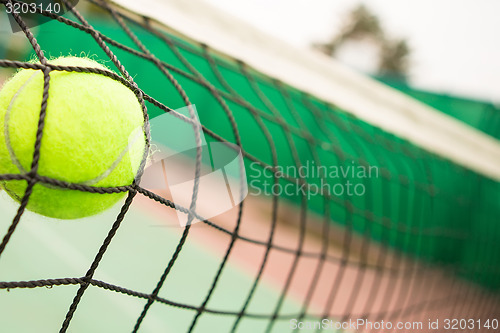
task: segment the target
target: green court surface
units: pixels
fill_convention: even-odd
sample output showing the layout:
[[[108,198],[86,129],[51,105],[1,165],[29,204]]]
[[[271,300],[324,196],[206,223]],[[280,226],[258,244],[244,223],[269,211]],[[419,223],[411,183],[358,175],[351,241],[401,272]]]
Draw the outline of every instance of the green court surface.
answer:
[[[0,260],[0,281],[23,281],[84,276],[120,209],[118,204],[113,209],[95,217],[71,221],[63,221],[44,218],[26,211],[18,227]],[[96,272],[94,279],[149,294],[155,287],[179,240],[182,228],[174,226],[166,227],[162,220],[147,213],[138,204],[134,203],[113,240]],[[0,308],[2,332],[34,332],[41,333],[58,331],[79,285],[67,285],[45,288],[0,290]],[[85,293],[72,321],[68,332],[118,332],[131,331],[146,302],[142,299],[92,286]],[[201,304],[210,286],[212,279],[206,277],[214,276],[222,259],[198,242],[188,239],[176,264],[159,296],[171,301],[194,306]],[[224,270],[220,283],[207,307],[214,310],[233,311],[240,309],[253,282],[253,277],[248,275],[230,262]],[[179,332],[187,330],[196,312],[163,304],[154,303],[140,328],[140,332]],[[278,299],[280,292],[261,282],[247,311],[251,313],[270,314]],[[203,314],[195,332],[229,331],[234,322],[235,315]],[[18,207],[3,191],[0,197],[0,209],[2,213],[0,232],[4,235]],[[269,320],[244,318],[237,332],[250,332],[263,331]],[[281,313],[300,313],[300,307],[286,298]],[[288,330],[289,324],[288,319],[275,322],[273,333]],[[192,227],[204,228],[201,223]]]

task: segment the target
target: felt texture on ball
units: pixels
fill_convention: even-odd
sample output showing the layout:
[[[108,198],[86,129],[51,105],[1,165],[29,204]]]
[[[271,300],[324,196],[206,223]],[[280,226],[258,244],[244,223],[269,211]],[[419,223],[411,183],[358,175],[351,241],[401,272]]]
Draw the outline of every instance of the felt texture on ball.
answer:
[[[133,91],[116,80],[100,74],[59,71],[51,71],[49,93],[37,174],[66,182],[99,187],[114,187],[132,184],[140,166],[146,145],[143,129],[144,119],[142,109]],[[21,69],[0,89],[0,174],[25,174],[31,170],[43,92],[43,74],[41,70]],[[75,219],[97,214],[116,204],[126,193],[101,194],[63,188],[38,182],[34,187],[26,208],[44,216],[61,219]],[[48,62],[56,65],[67,66],[92,67],[108,70],[104,66],[88,58],[63,57]],[[27,180],[2,180],[1,185],[11,197],[20,203],[27,187]]]

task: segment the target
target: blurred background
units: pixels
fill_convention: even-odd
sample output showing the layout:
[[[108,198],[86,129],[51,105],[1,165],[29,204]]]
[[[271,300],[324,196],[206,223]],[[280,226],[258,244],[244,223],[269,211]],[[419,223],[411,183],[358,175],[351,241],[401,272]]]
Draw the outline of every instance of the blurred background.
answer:
[[[469,124],[494,137],[500,138],[500,51],[499,29],[500,2],[495,0],[462,0],[458,1],[446,0],[438,1],[426,0],[418,1],[378,0],[355,1],[351,0],[277,0],[273,1],[259,0],[206,0],[214,6],[249,23],[263,31],[298,47],[316,49],[343,62],[352,68],[372,76],[417,99]]]

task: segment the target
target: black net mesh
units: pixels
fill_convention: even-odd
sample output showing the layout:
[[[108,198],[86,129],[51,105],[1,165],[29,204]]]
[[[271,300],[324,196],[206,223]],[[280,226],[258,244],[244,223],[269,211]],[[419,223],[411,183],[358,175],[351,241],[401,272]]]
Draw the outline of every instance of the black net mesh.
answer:
[[[60,332],[71,331],[72,318],[89,288],[99,288],[141,299],[144,306],[129,329],[134,332],[141,331],[141,325],[154,305],[163,305],[166,312],[176,307],[192,314],[185,326],[187,331],[204,331],[203,316],[217,315],[229,318],[231,324],[219,331],[257,331],[246,327],[246,319],[260,321],[262,331],[283,331],[282,322],[329,319],[340,321],[359,318],[390,321],[419,320],[425,323],[422,331],[427,331],[427,318],[465,318],[492,319],[500,311],[497,294],[500,287],[498,226],[500,186],[497,182],[366,123],[341,109],[256,71],[242,61],[222,57],[208,46],[180,37],[147,18],[128,13],[104,1],[81,1],[84,11],[62,0],[69,12],[63,16],[39,9],[29,19],[36,17],[49,18],[60,29],[61,41],[48,40],[40,31],[36,37],[20,13],[9,14],[21,29],[39,62],[26,62],[13,59],[0,59],[2,68],[40,70],[44,76],[44,87],[32,166],[26,173],[0,175],[1,181],[24,180],[27,187],[18,209],[0,244],[0,255],[7,251],[25,212],[33,187],[37,184],[45,184],[61,188],[102,194],[127,192],[124,204],[88,268],[82,267],[83,276],[22,281],[0,281],[0,289],[78,286],[78,290],[61,321]],[[116,187],[99,187],[66,182],[39,174],[38,169],[49,93],[50,75],[54,71],[84,72],[104,75],[122,83],[135,93],[144,113],[145,125],[143,129],[149,143],[150,137],[149,120],[165,113],[177,114],[176,108],[188,106],[190,118],[195,119],[191,104],[210,105],[209,111],[200,113],[202,133],[211,141],[232,143],[240,147],[247,171],[252,162],[271,178],[271,185],[293,184],[307,190],[296,195],[267,194],[270,210],[264,222],[266,227],[265,240],[242,234],[239,227],[245,214],[243,201],[237,208],[237,218],[231,229],[208,218],[202,222],[211,232],[221,234],[229,239],[226,250],[214,275],[201,277],[209,282],[201,303],[185,303],[159,296],[162,289],[169,288],[169,277],[179,262],[193,226],[188,222],[153,289],[135,290],[94,279],[94,275],[135,199],[142,196],[188,215],[190,222],[196,215],[197,183],[201,170],[201,147],[196,152],[195,184],[190,207],[182,207],[171,200],[142,187],[139,176],[132,185]],[[306,176],[281,171],[283,166],[299,167],[310,163],[321,166],[348,164],[364,167],[378,166],[379,177],[363,179],[361,183],[371,192],[359,197],[322,193],[311,198],[312,188],[328,177],[324,174]],[[244,298],[228,309],[209,306],[214,294],[224,288],[223,274],[233,250],[240,243],[248,243],[263,250],[254,275]],[[86,68],[49,64],[46,53],[49,48],[54,54],[72,47],[74,39],[81,38],[93,42],[91,52],[110,60],[119,73],[93,68]],[[249,310],[274,252],[282,253],[290,258],[277,298],[270,301],[272,310],[263,312]],[[276,243],[280,211],[290,205],[297,209],[288,218],[295,221],[296,242],[288,246]],[[299,310],[294,312],[282,310],[297,278],[303,283]],[[320,251],[312,251],[306,246],[307,234],[316,233]],[[150,72],[146,77],[133,65],[137,62],[147,63]],[[94,17],[114,23],[113,28],[101,26],[92,23]],[[3,9],[18,2],[1,0]],[[314,264],[305,268],[300,263],[311,259]],[[315,302],[318,294],[323,294],[323,302]],[[308,279],[301,279],[304,269],[308,271]],[[331,244],[337,244],[337,252],[331,251]],[[140,170],[145,169],[146,153]]]

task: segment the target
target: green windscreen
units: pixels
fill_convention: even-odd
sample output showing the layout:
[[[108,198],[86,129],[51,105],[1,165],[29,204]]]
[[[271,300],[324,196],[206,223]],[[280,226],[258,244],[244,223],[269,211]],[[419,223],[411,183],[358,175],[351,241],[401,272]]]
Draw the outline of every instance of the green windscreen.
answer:
[[[477,99],[466,98],[448,94],[432,92],[414,88],[406,83],[393,79],[385,77],[377,77],[377,79],[406,94],[447,114],[458,119],[475,128],[497,139],[500,139],[500,107],[492,102],[484,101]]]

